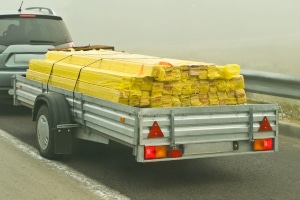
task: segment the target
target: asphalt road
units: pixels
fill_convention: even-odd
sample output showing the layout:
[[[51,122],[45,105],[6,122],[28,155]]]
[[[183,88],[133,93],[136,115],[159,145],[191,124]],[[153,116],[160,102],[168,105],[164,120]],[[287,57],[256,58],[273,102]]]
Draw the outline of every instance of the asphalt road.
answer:
[[[110,145],[103,145],[87,142],[82,143],[80,147],[72,155],[62,157],[59,161],[59,163],[93,180],[97,183],[102,184],[132,199],[232,199],[230,200],[241,199],[249,200],[256,199],[276,199],[281,200],[283,199],[296,200],[300,199],[300,142],[299,138],[280,136],[279,147],[278,153],[230,157],[210,158],[169,162],[140,164],[135,162],[130,149],[112,142]],[[0,105],[0,129],[4,130],[35,149],[34,125],[31,121],[31,110],[24,108],[19,108]],[[49,182],[49,187],[56,183]]]

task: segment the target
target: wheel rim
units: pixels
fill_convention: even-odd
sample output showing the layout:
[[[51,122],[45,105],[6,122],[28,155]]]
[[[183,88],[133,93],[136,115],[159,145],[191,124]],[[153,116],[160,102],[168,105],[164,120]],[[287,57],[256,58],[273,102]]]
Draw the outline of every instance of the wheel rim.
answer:
[[[37,127],[37,134],[39,145],[42,150],[46,150],[48,146],[49,140],[49,126],[48,121],[45,115],[41,115],[38,120]]]

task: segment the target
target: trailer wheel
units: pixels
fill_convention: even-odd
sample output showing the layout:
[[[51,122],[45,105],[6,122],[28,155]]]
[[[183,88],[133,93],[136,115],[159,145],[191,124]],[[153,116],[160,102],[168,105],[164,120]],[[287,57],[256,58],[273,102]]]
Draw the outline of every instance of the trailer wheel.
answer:
[[[51,119],[47,105],[43,105],[39,108],[37,116],[36,125],[37,142],[40,155],[46,158],[51,159],[55,158],[54,149],[54,134],[52,129],[53,119]]]

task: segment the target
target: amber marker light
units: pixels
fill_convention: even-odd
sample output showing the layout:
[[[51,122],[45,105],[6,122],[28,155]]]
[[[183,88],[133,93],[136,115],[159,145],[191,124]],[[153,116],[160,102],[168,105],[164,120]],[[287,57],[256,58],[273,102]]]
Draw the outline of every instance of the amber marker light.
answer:
[[[120,117],[120,122],[124,123],[125,121],[125,117]]]

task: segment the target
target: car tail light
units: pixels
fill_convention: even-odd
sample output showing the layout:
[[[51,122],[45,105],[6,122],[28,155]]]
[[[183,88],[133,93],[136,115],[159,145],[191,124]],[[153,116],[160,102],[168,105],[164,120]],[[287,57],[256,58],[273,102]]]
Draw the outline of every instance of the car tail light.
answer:
[[[20,14],[20,18],[34,18],[37,16],[34,14]]]
[[[74,47],[74,42],[71,42],[68,44],[70,48]]]
[[[269,138],[267,139],[255,139],[253,143],[253,149],[256,151],[262,151],[273,150],[273,139]]]
[[[151,159],[168,158],[166,157],[171,158],[182,157],[182,149],[181,149],[174,147],[163,145],[165,146],[145,146],[144,149],[144,158],[147,159]],[[147,138],[163,138],[164,136],[157,122],[155,120],[150,130]]]

